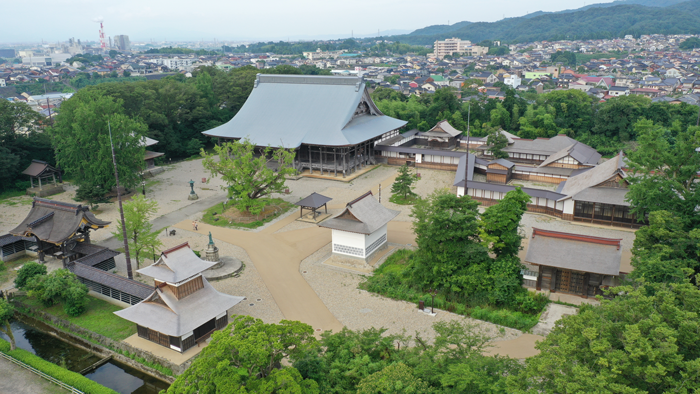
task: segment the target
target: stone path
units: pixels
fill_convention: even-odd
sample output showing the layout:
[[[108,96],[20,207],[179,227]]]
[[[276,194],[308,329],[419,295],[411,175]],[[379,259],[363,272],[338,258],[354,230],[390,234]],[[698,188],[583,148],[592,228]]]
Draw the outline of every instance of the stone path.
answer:
[[[3,358],[0,358],[0,393],[5,394],[60,394],[69,392],[35,374]]]

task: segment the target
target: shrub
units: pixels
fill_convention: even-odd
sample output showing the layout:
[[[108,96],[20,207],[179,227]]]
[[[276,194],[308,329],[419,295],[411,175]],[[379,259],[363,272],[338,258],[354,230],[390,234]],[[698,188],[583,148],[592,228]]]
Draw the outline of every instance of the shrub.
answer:
[[[78,281],[76,275],[66,269],[58,269],[47,275],[40,275],[33,278],[28,282],[26,286],[29,292],[30,296],[35,296],[45,307],[49,307],[63,302],[64,310],[69,316],[78,316],[86,310],[88,290],[86,286]]]
[[[29,262],[24,264],[20,270],[19,270],[14,282],[15,287],[19,289],[24,289],[28,281],[34,277],[47,274],[47,270],[46,266],[35,262]]]
[[[29,365],[38,370],[50,376],[87,394],[117,394],[115,391],[99,384],[77,373],[68,370],[55,364],[49,362],[23,349],[17,349],[13,351],[9,351],[9,342],[0,339],[0,351],[7,354],[24,363]]]

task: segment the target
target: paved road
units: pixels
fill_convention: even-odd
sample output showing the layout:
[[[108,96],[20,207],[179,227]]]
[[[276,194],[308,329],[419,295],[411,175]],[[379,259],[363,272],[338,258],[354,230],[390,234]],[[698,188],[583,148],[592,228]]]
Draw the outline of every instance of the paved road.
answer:
[[[0,358],[0,394],[63,394],[69,392],[63,389],[58,386],[23,368],[12,363],[4,358]]]

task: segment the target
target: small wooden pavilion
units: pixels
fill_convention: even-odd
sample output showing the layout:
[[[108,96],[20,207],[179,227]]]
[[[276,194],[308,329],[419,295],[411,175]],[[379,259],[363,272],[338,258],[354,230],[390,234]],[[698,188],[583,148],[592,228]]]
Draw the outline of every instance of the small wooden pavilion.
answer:
[[[153,264],[137,271],[154,279],[154,288],[151,294],[140,303],[113,313],[136,324],[138,336],[181,353],[208,339],[212,332],[224,328],[228,323],[227,311],[242,301],[244,297],[226,295],[215,290],[203,276],[202,272],[214,266],[215,263],[202,260],[194,254],[187,242],[162,252],[160,258]]]
[[[315,192],[294,204],[300,207],[300,218],[304,217],[303,216],[303,210],[306,209],[312,211],[313,217],[315,220],[317,213],[317,209],[324,207],[326,213],[328,213],[327,208],[327,203],[333,199],[328,197],[326,197]]]
[[[58,193],[64,191],[63,186],[57,183],[57,176],[58,178],[58,182],[62,182],[60,171],[47,163],[39,160],[32,160],[32,163],[21,173],[30,177],[31,188],[27,189],[27,194],[33,194],[42,197]],[[35,181],[37,185],[35,188]]]

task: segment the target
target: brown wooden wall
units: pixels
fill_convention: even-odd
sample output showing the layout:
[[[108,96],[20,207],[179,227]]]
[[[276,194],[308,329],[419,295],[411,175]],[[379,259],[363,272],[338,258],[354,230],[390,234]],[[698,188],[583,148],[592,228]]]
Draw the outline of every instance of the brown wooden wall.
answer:
[[[423,162],[421,163],[416,163],[415,166],[417,168],[426,168],[431,169],[442,170],[455,171],[457,168],[457,164],[441,163]]]
[[[508,180],[506,174],[487,173],[486,178],[487,178],[487,182],[495,183],[506,184]]]
[[[495,163],[496,164],[489,164],[487,167],[490,169],[507,170],[509,169],[499,164]]]
[[[202,278],[203,277],[199,276],[179,286],[173,286],[166,283],[155,280],[156,285],[162,288],[166,287],[174,294],[177,299],[181,299],[193,293],[198,290],[203,288],[203,283]]]

